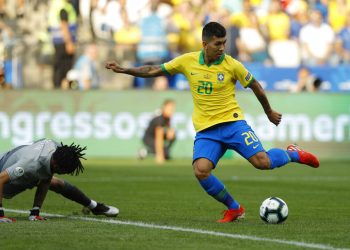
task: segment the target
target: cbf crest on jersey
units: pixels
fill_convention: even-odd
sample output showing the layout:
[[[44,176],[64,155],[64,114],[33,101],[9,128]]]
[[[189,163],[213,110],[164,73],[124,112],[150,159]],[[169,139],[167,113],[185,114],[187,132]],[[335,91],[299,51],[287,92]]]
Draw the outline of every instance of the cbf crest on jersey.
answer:
[[[219,83],[223,83],[224,81],[224,73],[219,72],[218,74],[217,72],[217,79]]]

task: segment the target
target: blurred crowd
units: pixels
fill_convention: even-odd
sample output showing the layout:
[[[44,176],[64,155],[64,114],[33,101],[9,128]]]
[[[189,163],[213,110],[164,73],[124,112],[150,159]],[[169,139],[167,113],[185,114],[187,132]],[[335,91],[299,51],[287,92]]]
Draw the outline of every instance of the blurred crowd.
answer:
[[[104,73],[103,66],[105,61],[113,59],[124,65],[159,64],[171,59],[180,54],[201,49],[201,29],[208,21],[218,21],[227,28],[227,53],[245,63],[257,63],[282,67],[290,67],[350,64],[350,0],[171,0],[10,0],[0,0],[0,51],[1,87],[6,88],[20,88],[24,87],[41,88],[88,89],[103,88],[124,89],[136,87],[152,88],[158,90],[170,88],[186,88],[180,85],[174,86],[173,79],[162,77],[152,80],[135,79],[127,76],[112,76]],[[177,79],[177,83],[181,83],[181,79]]]

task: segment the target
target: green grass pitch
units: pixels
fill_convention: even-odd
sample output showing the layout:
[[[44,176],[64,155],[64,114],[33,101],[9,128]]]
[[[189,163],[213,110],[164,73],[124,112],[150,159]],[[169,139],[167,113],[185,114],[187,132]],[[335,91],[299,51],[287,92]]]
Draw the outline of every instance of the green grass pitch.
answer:
[[[258,171],[243,160],[225,160],[220,162],[214,174],[222,180],[230,192],[246,209],[246,217],[239,221],[227,224],[216,223],[225,207],[217,202],[203,191],[193,175],[190,159],[173,161],[161,166],[156,166],[150,158],[144,161],[114,159],[108,160],[97,160],[91,159],[85,162],[86,171],[80,176],[62,176],[80,188],[91,198],[120,208],[120,215],[114,220],[146,223],[149,227],[140,227],[132,225],[105,223],[101,221],[82,221],[68,216],[86,216],[81,214],[81,206],[50,192],[41,211],[54,214],[61,214],[68,217],[57,218],[53,217],[46,221],[28,222],[26,214],[8,212],[7,216],[16,218],[17,222],[13,224],[0,224],[0,249],[150,249],[306,249],[327,249],[350,248],[350,161],[324,161],[318,170],[295,164],[271,171]],[[286,222],[280,225],[267,225],[259,217],[259,207],[262,201],[269,196],[277,196],[286,201],[289,208],[289,216]],[[23,193],[10,200],[3,200],[4,208],[23,210],[31,209],[34,189]],[[257,240],[232,238],[223,236],[200,234],[190,231],[166,230],[152,227],[153,225],[197,229],[259,238]],[[267,241],[265,239],[283,240],[279,243]],[[88,215],[89,218],[107,219],[108,218]],[[299,247],[296,242],[303,242]],[[302,245],[312,243],[317,245]],[[292,244],[285,243],[292,240]]]

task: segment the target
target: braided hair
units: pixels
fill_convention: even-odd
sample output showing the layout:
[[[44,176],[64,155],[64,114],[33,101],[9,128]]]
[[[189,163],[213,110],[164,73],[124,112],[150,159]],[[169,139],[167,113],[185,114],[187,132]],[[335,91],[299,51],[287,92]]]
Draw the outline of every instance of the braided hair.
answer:
[[[76,145],[73,143],[70,145],[64,145],[61,141],[61,146],[58,146],[52,157],[56,164],[62,174],[66,174],[77,175],[83,172],[84,168],[80,160],[81,159],[85,159],[86,161],[86,158],[82,157],[86,154],[82,152],[86,150],[86,146],[84,147],[79,146],[81,145]]]

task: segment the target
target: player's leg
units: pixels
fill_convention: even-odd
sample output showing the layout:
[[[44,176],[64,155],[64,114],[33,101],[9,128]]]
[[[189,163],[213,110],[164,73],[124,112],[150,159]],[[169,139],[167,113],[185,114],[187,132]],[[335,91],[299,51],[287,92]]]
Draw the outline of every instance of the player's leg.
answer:
[[[164,147],[165,159],[169,160],[171,158],[170,154],[170,150],[176,140],[176,134],[174,129],[173,128],[169,128],[166,133],[165,138],[165,145]]]
[[[314,155],[313,154],[302,149],[298,146],[294,144],[291,144],[287,146],[287,151],[286,151],[290,157],[292,162],[296,162],[302,164],[304,164],[310,166],[314,168],[318,168],[320,163],[319,162],[318,158]]]
[[[149,136],[145,136],[142,141],[145,147],[142,148],[138,150],[138,159],[142,160],[146,158],[149,155],[154,155],[155,153],[155,142],[154,138]]]
[[[12,199],[12,198],[26,190],[26,187],[14,185],[10,183],[6,183],[3,188],[3,198],[8,199]]]
[[[198,180],[200,184],[207,193],[217,200],[222,203],[228,208],[223,219],[218,222],[229,222],[235,220],[240,217],[243,217],[244,213],[243,207],[236,202],[220,180],[211,173],[211,172],[219,160],[226,150],[221,143],[207,139],[196,139],[194,146],[193,165],[194,173]]]
[[[289,146],[287,150],[285,150],[278,148],[272,148],[266,152],[263,147],[259,139],[255,134],[251,127],[244,121],[240,121],[232,123],[231,129],[238,132],[230,132],[234,136],[230,139],[233,150],[234,149],[238,152],[245,158],[255,167],[262,170],[273,169],[281,167],[285,165],[290,162],[295,162],[308,165],[315,168],[319,166],[319,163],[316,157],[310,153],[302,150],[298,148]]]
[[[58,177],[53,177],[50,184],[50,190],[62,195],[66,198],[76,202],[88,208],[92,213],[96,215],[117,216],[119,212],[120,211],[116,208],[111,206],[108,206],[102,203],[97,202],[89,198],[79,189],[66,181],[56,178]]]
[[[254,155],[248,158],[248,161],[256,168],[262,170],[267,170],[272,169],[283,166],[290,162],[290,159],[286,154],[284,150],[277,149],[272,149],[267,152],[264,151],[258,152]]]
[[[232,197],[226,189],[222,182],[215,176],[211,172],[213,168],[213,163],[205,158],[198,158],[193,164],[194,173],[198,180],[200,184],[207,193],[217,200],[222,203],[230,209],[238,209],[239,205]]]
[[[307,165],[316,168],[319,166],[319,162],[316,156],[306,151],[302,150],[298,147],[294,145],[289,145],[287,149],[288,150],[284,150],[279,148],[272,148],[266,152],[264,151],[258,152],[254,155],[247,159],[252,165],[258,169],[266,170],[267,169],[273,169],[281,167],[285,165],[290,162],[294,162]]]
[[[26,187],[14,185],[8,182],[3,187],[3,198],[7,199],[11,199],[18,194],[26,190]],[[3,223],[8,223],[15,222],[16,220],[12,218],[9,218],[5,216],[3,208],[0,205],[0,224]],[[1,169],[0,168],[0,171],[1,173]],[[0,167],[1,168],[1,164]]]

